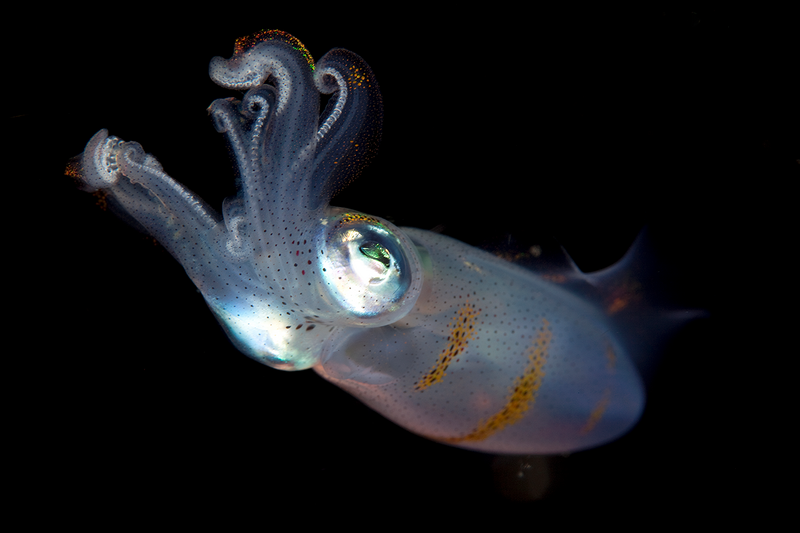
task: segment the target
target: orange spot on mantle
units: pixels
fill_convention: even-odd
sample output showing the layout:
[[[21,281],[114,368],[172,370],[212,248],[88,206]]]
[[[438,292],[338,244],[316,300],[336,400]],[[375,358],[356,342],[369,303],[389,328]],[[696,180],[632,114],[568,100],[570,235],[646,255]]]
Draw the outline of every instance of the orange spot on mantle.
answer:
[[[495,414],[480,422],[475,430],[465,436],[443,439],[444,442],[455,443],[469,441],[480,441],[505,428],[518,422],[535,402],[536,394],[542,383],[545,375],[544,368],[548,355],[548,350],[552,340],[552,332],[546,319],[542,319],[543,324],[528,351],[528,364],[522,375],[516,378],[510,392],[505,405]]]
[[[480,314],[480,310],[475,308],[467,301],[458,311],[449,324],[450,333],[447,339],[447,345],[440,354],[436,363],[415,385],[415,390],[423,390],[441,381],[446,376],[445,372],[454,357],[463,352],[467,345],[469,339],[473,337],[475,331],[474,327],[476,318]]]

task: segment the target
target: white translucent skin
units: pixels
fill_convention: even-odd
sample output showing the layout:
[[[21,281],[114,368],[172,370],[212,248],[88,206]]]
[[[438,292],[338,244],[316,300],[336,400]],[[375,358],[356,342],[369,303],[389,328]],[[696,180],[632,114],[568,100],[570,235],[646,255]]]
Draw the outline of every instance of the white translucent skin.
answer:
[[[527,270],[445,236],[417,229],[401,228],[414,242],[430,254],[424,289],[413,311],[390,327],[356,331],[317,371],[395,422],[422,435],[467,448],[504,453],[555,453],[595,446],[620,436],[636,423],[643,409],[645,396],[642,381],[608,319],[593,300],[591,278],[574,269],[562,269],[559,285],[545,280]],[[524,374],[529,361],[526,355],[542,327],[551,333],[540,386],[525,408],[521,419],[476,441],[468,438],[481,424],[507,408],[515,380]],[[449,364],[441,381],[419,391],[415,386],[448,345],[452,319],[467,301],[476,312],[473,335],[457,358]],[[593,413],[602,409],[602,415],[592,424]],[[615,278],[625,270],[624,266],[611,275]],[[609,349],[615,354],[613,362],[608,359]]]
[[[630,333],[644,329],[656,339],[676,323],[664,313],[652,313],[625,286],[638,263],[635,249],[605,273],[582,275],[567,259],[544,277],[449,238],[423,230],[397,227],[379,218],[329,206],[330,195],[364,164],[380,138],[381,96],[370,69],[356,54],[334,49],[321,59],[315,72],[287,40],[274,36],[227,59],[214,58],[209,69],[213,80],[224,87],[248,91],[241,101],[215,100],[209,108],[217,130],[226,134],[240,170],[239,194],[225,201],[221,215],[163,172],[157,161],[137,144],[118,140],[102,129],[90,140],[83,155],[81,177],[87,189],[102,189],[113,203],[159,241],[181,263],[238,349],[264,364],[289,371],[310,368],[403,427],[427,437],[471,449],[509,453],[556,453],[591,447],[619,437],[637,422],[644,405],[644,386],[634,363],[647,360],[646,342]],[[320,92],[334,93],[323,116],[318,113]],[[388,258],[383,262],[364,252],[377,242]],[[613,291],[619,291],[613,306],[604,298]],[[438,378],[425,380],[438,365]]]

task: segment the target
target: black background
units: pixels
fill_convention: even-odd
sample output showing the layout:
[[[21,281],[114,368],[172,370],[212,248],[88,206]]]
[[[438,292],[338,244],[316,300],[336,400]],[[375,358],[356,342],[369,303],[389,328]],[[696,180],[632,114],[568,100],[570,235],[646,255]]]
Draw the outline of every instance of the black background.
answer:
[[[421,11],[361,11],[340,6],[288,15],[265,8],[222,7],[176,25],[135,9],[70,16],[50,25],[29,17],[5,38],[8,79],[6,105],[8,209],[6,390],[12,392],[7,407],[17,497],[27,504],[46,497],[68,515],[87,517],[100,507],[118,517],[192,513],[207,507],[276,510],[297,502],[340,516],[365,506],[413,516],[434,508],[438,516],[469,517],[488,509],[519,517],[533,511],[610,513],[609,521],[627,520],[627,508],[669,516],[748,498],[766,489],[754,450],[764,441],[781,442],[780,431],[763,417],[763,331],[753,324],[759,312],[745,302],[768,287],[787,247],[773,247],[770,232],[788,228],[791,218],[782,201],[797,180],[797,59],[782,14],[661,7],[621,12],[537,8],[535,15],[503,12],[434,16]],[[555,481],[545,499],[518,503],[504,496],[493,473],[494,457],[433,443],[406,432],[310,372],[286,373],[263,367],[241,355],[229,343],[181,267],[165,251],[100,208],[63,175],[63,168],[98,129],[142,144],[171,175],[217,207],[233,190],[233,166],[204,109],[215,99],[236,95],[212,84],[206,69],[212,56],[230,57],[235,39],[263,28],[278,28],[297,36],[317,59],[333,46],[350,49],[363,57],[375,72],[384,98],[384,132],[379,154],[362,176],[332,202],[412,227],[433,228],[477,246],[526,246],[548,237],[560,242],[584,271],[597,270],[618,260],[645,225],[680,306],[709,310],[710,318],[690,325],[670,341],[640,424],[626,436],[602,448],[549,459]]]

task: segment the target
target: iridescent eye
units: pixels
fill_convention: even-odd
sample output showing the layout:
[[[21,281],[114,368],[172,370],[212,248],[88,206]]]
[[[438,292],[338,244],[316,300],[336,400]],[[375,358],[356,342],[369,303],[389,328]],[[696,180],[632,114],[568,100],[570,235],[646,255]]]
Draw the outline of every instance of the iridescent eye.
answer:
[[[391,262],[391,257],[387,249],[378,243],[376,242],[367,242],[359,247],[360,252],[367,257],[373,259],[382,263],[385,268],[388,268]]]
[[[318,258],[324,290],[325,299],[346,312],[348,322],[355,321],[362,324],[376,325],[390,323],[407,313],[418,295],[421,280],[414,277],[422,277],[418,258],[412,244],[390,223],[371,216],[351,212],[327,218],[320,254]]]

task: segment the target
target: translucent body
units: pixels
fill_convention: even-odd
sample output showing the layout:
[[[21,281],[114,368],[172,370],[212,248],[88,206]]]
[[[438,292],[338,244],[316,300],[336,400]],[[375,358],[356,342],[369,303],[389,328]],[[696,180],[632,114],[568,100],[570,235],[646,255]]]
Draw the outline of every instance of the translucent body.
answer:
[[[280,32],[266,32],[238,42],[232,59],[214,58],[209,69],[212,80],[224,87],[247,91],[242,100],[217,100],[208,108],[217,129],[226,135],[239,170],[239,194],[223,203],[222,216],[163,172],[157,161],[137,144],[118,140],[102,129],[88,142],[77,173],[88,190],[103,190],[111,202],[164,245],[182,265],[237,348],[264,364],[289,371],[311,368],[405,428],[432,439],[472,449],[512,453],[555,453],[595,446],[623,434],[638,420],[644,405],[644,387],[632,360],[646,360],[645,342],[633,337],[632,322],[617,317],[647,314],[628,281],[636,255],[632,253],[610,271],[587,277],[567,262],[541,276],[452,239],[419,229],[399,228],[381,218],[329,206],[330,195],[353,178],[375,152],[381,133],[382,99],[372,73],[362,59],[346,50],[332,50],[315,65],[300,41]],[[675,323],[663,314],[643,323],[654,338]],[[319,93],[333,94],[323,114],[319,117]]]

